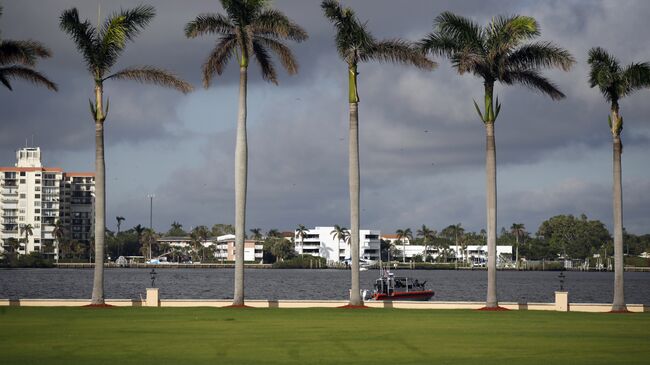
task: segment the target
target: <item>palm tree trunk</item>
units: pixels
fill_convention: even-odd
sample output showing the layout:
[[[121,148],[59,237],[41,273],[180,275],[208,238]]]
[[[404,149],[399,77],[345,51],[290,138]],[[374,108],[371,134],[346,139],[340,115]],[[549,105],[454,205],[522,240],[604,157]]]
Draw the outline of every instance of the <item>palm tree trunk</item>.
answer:
[[[235,277],[233,306],[244,306],[244,251],[245,219],[247,184],[247,134],[246,129],[247,107],[247,65],[241,65],[240,70],[239,116],[238,114],[235,159],[235,193],[236,197],[235,218]]]
[[[519,270],[519,235],[517,232],[516,237],[516,270]]]
[[[104,132],[103,97],[102,85],[95,85],[96,104],[96,122],[95,120],[96,132],[95,187],[95,225],[94,229],[95,249],[95,258],[93,288],[91,300],[91,304],[104,304],[104,253],[105,219],[105,167],[104,144]]]
[[[486,132],[486,190],[487,222],[488,274],[487,297],[486,308],[494,308],[498,307],[496,284],[496,228],[497,224],[496,220],[497,204],[496,177],[496,150],[494,132],[494,122],[485,122]]]
[[[360,296],[359,248],[359,224],[360,220],[359,213],[360,178],[359,159],[358,109],[358,102],[350,103],[349,142],[349,179],[350,201],[351,235],[350,239],[351,265],[351,286],[350,305],[357,306],[364,305]]]
[[[621,158],[622,148],[620,135],[615,134],[613,138],[613,205],[614,227],[614,261],[615,273],[614,294],[612,311],[627,311],[624,298],[624,276],[623,247],[623,234],[622,229],[623,225],[622,210]],[[618,117],[615,112],[613,117]]]

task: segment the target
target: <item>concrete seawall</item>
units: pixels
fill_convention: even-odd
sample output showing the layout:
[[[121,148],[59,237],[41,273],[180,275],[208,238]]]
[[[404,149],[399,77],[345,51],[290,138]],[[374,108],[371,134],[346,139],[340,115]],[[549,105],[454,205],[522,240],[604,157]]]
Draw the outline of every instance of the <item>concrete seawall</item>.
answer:
[[[149,293],[148,297],[140,300],[136,299],[107,299],[106,304],[118,307],[213,307],[217,308],[231,306],[232,300],[225,299],[158,299],[157,294]],[[598,312],[602,313],[611,311],[611,304],[599,303],[524,303],[502,302],[500,306],[512,310],[532,310],[574,312]],[[421,309],[468,309],[473,310],[482,308],[485,302],[451,302],[435,301],[423,302],[401,301],[387,301],[383,302],[367,301],[365,305],[372,308]],[[255,308],[337,308],[349,303],[345,300],[246,300],[246,305]],[[43,307],[78,307],[90,304],[90,299],[0,299],[0,306]],[[627,304],[628,310],[635,313],[650,312],[650,306],[641,304]]]

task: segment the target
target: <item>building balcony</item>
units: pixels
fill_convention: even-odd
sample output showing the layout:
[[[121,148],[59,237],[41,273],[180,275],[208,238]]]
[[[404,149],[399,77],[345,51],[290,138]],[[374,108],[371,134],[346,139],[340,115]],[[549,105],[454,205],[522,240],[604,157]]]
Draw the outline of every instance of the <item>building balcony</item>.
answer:
[[[2,193],[2,195],[6,197],[9,196],[18,196],[18,191],[16,190],[3,190]]]

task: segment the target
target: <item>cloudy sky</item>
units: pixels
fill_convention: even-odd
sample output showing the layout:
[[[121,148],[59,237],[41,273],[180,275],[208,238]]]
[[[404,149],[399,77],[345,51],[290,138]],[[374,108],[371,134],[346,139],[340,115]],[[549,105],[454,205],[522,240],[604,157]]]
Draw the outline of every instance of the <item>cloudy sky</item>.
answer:
[[[650,3],[644,0],[438,1],[345,0],[378,38],[419,39],[432,30],[433,18],[446,9],[484,23],[497,14],[533,15],[541,24],[542,40],[550,40],[571,51],[578,62],[571,72],[547,72],[568,97],[558,102],[522,87],[495,88],[504,106],[496,126],[498,173],[498,227],[522,221],[533,233],[544,219],[557,214],[586,214],[611,226],[611,135],[607,126],[608,107],[597,90],[588,88],[587,50],[598,45],[617,55],[622,63],[650,61],[648,42]],[[157,17],[127,49],[116,68],[149,64],[170,69],[198,87],[190,95],[126,81],[108,82],[104,88],[112,106],[106,125],[107,193],[107,223],[114,230],[116,214],[126,217],[125,226],[149,223],[149,192],[154,194],[154,227],[165,231],[175,219],[186,227],[234,222],[234,140],[238,89],[237,68],[231,65],[209,90],[201,89],[200,67],[216,39],[208,37],[187,40],[182,27],[200,13],[222,11],[217,0],[156,0]],[[482,98],[482,81],[470,75],[458,76],[444,59],[437,59],[440,68],[432,72],[381,64],[360,65],[360,119],[362,194],[362,227],[388,231],[425,224],[437,229],[460,222],[470,231],[485,228],[484,130],[471,103]],[[293,229],[298,223],[310,226],[349,225],[347,178],[347,70],[334,49],[333,28],[323,17],[318,0],[275,0],[272,4],[304,27],[311,37],[307,42],[291,45],[302,67],[296,77],[281,73],[279,87],[262,81],[256,64],[251,66],[249,81],[249,184],[247,227]],[[16,80],[13,93],[0,88],[0,166],[14,166],[16,150],[27,142],[41,147],[46,165],[77,171],[94,171],[94,129],[86,101],[92,96],[92,82],[71,40],[58,28],[58,17],[64,9],[77,6],[83,18],[97,20],[97,1],[73,0],[5,0],[0,26],[3,39],[37,39],[50,47],[54,55],[37,66],[60,86],[57,94]],[[650,103],[647,89],[621,102],[625,124],[623,142],[624,223],[633,233],[650,233]],[[102,14],[137,5],[141,1],[107,0],[101,1]]]

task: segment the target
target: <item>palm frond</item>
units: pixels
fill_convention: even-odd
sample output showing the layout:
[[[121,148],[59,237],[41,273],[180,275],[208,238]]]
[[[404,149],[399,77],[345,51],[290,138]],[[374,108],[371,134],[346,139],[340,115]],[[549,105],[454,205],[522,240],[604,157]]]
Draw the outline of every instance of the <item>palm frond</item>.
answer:
[[[221,75],[229,60],[234,56],[236,49],[237,41],[234,35],[229,35],[221,38],[220,40],[214,48],[206,61],[202,66],[203,82],[204,87],[207,88],[211,85],[212,78],[215,72],[219,75]]]
[[[149,83],[167,87],[173,88],[182,92],[187,93],[193,90],[192,85],[184,81],[168,71],[148,66],[143,66],[141,67],[133,67],[124,69],[106,77],[102,80],[114,79],[123,80],[132,80],[144,83]]]
[[[274,66],[270,55],[266,49],[256,40],[253,40],[253,53],[257,61],[261,68],[262,76],[264,80],[272,82],[277,85],[278,84],[277,77],[277,73]]]
[[[324,0],[321,5],[326,17],[333,23],[336,30],[335,42],[339,55],[350,64],[356,64],[360,58],[365,57],[364,54],[375,46],[376,41],[367,28],[366,23],[361,23],[351,8],[342,8],[336,0]]]
[[[4,40],[0,42],[0,65],[4,65],[8,64],[17,63],[27,66],[33,66],[36,64],[37,58],[46,58],[51,57],[51,51],[39,42],[30,40],[23,41]]]
[[[633,63],[625,67],[622,71],[621,78],[625,85],[625,90],[624,95],[628,95],[635,91],[645,88],[650,87],[650,63],[644,62],[646,63]]]
[[[152,6],[146,5],[140,5],[132,9],[122,10],[109,16],[104,22],[99,32],[98,36],[101,46],[99,51],[103,69],[107,70],[114,64],[125,46],[127,41],[132,41],[149,23],[155,15],[155,10]]]
[[[221,3],[229,18],[233,21],[236,26],[241,27],[251,24],[254,19],[259,16],[260,12],[266,7],[270,0],[221,0]]]
[[[419,47],[423,52],[438,55],[450,57],[454,53],[460,51],[460,46],[453,38],[443,35],[436,33],[430,33],[417,43],[417,47]]]
[[[289,39],[298,42],[302,42],[308,38],[307,32],[297,24],[291,21],[288,17],[278,10],[272,9],[266,9],[261,12],[251,25],[254,33],[262,35],[285,39]]]
[[[321,7],[325,14],[326,18],[327,18],[336,25],[343,24],[346,20],[346,16],[344,15],[344,11],[337,0],[325,0],[321,3]],[[348,12],[352,12],[351,8]]]
[[[484,48],[484,40],[485,36],[482,28],[476,23],[469,19],[447,11],[440,14],[434,21],[434,26],[439,34],[454,40],[461,48],[475,48],[476,50]]]
[[[259,42],[259,45],[266,48],[270,48],[278,57],[281,63],[286,70],[290,74],[296,74],[298,71],[298,64],[292,52],[289,47],[278,41],[266,37],[258,36],[255,37],[255,41]]]
[[[414,45],[407,41],[399,39],[392,40],[387,40],[376,43],[366,54],[361,57],[361,60],[366,61],[365,57],[382,62],[400,63],[405,64],[410,64],[422,69],[431,70],[436,67],[436,63],[430,60],[417,48]]]
[[[575,60],[568,50],[562,48],[555,45],[550,42],[536,42],[521,46],[508,55],[507,59],[507,63],[517,68],[543,68],[558,67],[565,71],[569,71],[572,66],[575,62]]]
[[[78,50],[81,52],[88,68],[92,73],[97,64],[97,55],[98,41],[96,35],[96,29],[87,20],[83,22],[80,21],[78,12],[76,8],[72,8],[63,12],[60,18],[59,26],[64,32],[71,36],[76,45]]]
[[[209,14],[201,14],[185,26],[185,34],[187,38],[195,38],[195,37],[207,34],[219,34],[223,35],[232,34],[234,26],[230,20],[224,15],[216,13],[211,13]]]
[[[618,60],[603,49],[599,47],[595,47],[589,50],[588,64],[590,65],[589,81],[591,88],[598,86],[598,87],[605,98],[609,101],[616,101],[621,97],[620,92],[619,83],[621,68]]]
[[[12,90],[10,82],[11,79],[18,78],[31,82],[38,85],[42,85],[46,87],[51,90],[58,91],[57,85],[48,79],[42,74],[30,68],[22,66],[14,65],[8,67],[0,68],[0,80],[8,89]]]
[[[513,15],[515,16],[499,16],[494,18],[486,28],[487,38],[486,43],[489,49],[496,51],[500,53],[504,53],[511,49],[523,41],[534,38],[540,35],[539,27],[537,22],[534,18],[527,16]]]
[[[503,75],[501,81],[507,84],[521,84],[525,86],[539,91],[549,96],[554,100],[558,100],[564,98],[565,96],[559,89],[558,87],[546,78],[541,75],[541,73],[536,70],[525,69],[521,70],[510,70]]]

